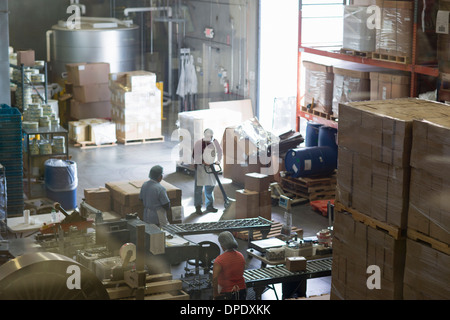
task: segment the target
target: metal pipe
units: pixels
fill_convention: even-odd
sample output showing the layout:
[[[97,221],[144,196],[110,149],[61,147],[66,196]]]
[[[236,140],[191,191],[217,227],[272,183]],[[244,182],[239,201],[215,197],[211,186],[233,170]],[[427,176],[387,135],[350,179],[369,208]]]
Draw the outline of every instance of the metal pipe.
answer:
[[[128,8],[124,9],[124,15],[127,16],[131,13],[134,12],[141,12],[160,11],[167,11],[169,17],[172,17],[172,8],[170,7],[138,7],[134,8]]]
[[[172,94],[173,93],[172,86],[172,23],[171,19],[168,19],[168,93],[169,97],[173,99]],[[144,12],[163,11],[167,11],[168,18],[172,18],[172,8],[169,6],[165,6],[163,7],[142,7],[128,8],[124,9],[124,15],[127,16],[131,13],[136,12]]]

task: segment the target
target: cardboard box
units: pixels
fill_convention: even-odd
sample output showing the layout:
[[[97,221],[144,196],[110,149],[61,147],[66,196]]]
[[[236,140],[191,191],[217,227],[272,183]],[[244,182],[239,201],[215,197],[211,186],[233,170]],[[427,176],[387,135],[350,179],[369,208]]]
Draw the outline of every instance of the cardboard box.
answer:
[[[406,75],[398,74],[387,73],[377,72],[370,72],[370,84],[371,88],[370,93],[370,100],[384,100],[389,99],[404,98],[409,97],[410,93],[410,76]]]
[[[269,176],[264,174],[253,172],[255,173],[249,173],[245,174],[245,184],[244,186],[247,190],[260,192],[267,191],[269,190],[270,182]]]
[[[403,298],[406,300],[447,300],[449,296],[450,292],[448,284],[448,279],[450,279],[450,270],[448,267],[450,264],[450,256],[447,254],[430,247],[429,245],[407,239],[406,246],[406,256],[404,276]]]
[[[75,119],[82,120],[80,119],[97,118],[107,118],[107,119],[111,118],[111,105],[110,101],[105,101],[86,103],[82,103],[76,100],[72,99],[70,106],[70,116]]]
[[[74,99],[83,103],[97,102],[104,101],[109,101],[111,96],[110,90],[108,84],[101,83],[97,84],[93,84],[80,86],[73,86],[73,93]]]
[[[17,64],[19,67],[22,63],[25,67],[34,67],[35,65],[35,51],[33,50],[20,50],[22,51],[17,51]]]
[[[236,204],[236,219],[254,218],[259,216],[259,193],[254,191],[244,190],[246,189],[236,190],[236,198],[235,196]]]
[[[307,265],[307,259],[306,261],[305,257],[287,257],[286,260],[286,267],[289,271],[293,272],[306,271]]]
[[[136,71],[123,72],[115,73],[111,73],[108,80],[110,87],[114,88],[120,87],[125,88],[129,91],[134,92],[147,92],[153,90],[156,86],[156,73],[140,70]]]
[[[310,104],[314,98],[314,109],[324,113],[331,113],[333,94],[333,84],[334,80],[333,67],[308,61],[303,61],[303,65],[305,69],[305,105]]]
[[[356,299],[397,300],[402,299],[403,281],[403,273],[405,262],[405,248],[406,244],[405,239],[396,240],[384,232],[373,228],[362,223],[354,220],[350,214],[339,212],[335,212],[333,247],[332,290],[332,295],[333,299]],[[372,265],[379,266],[381,271],[381,289],[371,290],[367,288],[367,268]]]
[[[111,199],[110,192],[107,188],[101,187],[97,188],[94,188],[84,189],[84,195],[86,203],[103,212],[107,212],[111,210]]]
[[[410,57],[412,53],[412,40],[413,12],[414,2],[410,1],[395,1],[377,0],[377,6],[381,8],[381,28],[376,30],[376,52],[379,53],[405,57]]]
[[[66,68],[68,76],[67,81],[71,83],[75,86],[80,86],[96,84],[104,84],[109,82],[110,67],[109,63],[74,63],[72,64],[66,64]]]
[[[139,199],[140,190],[142,186],[147,180],[139,180],[135,181],[131,181],[109,182],[104,185],[111,191],[111,197],[119,203],[126,206],[135,206],[141,204],[141,202]],[[163,180],[159,183],[167,190],[168,197],[171,202],[171,206],[181,206],[182,194],[182,190]]]

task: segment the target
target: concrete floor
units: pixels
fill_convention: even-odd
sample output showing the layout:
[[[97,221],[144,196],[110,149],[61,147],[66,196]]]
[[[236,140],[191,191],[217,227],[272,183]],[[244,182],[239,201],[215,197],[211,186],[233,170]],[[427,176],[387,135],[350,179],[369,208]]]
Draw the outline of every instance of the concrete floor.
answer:
[[[112,147],[104,147],[89,149],[82,149],[70,146],[70,155],[77,164],[78,174],[78,181],[77,203],[81,203],[84,189],[104,186],[106,182],[138,180],[146,179],[152,166],[158,164],[164,168],[164,179],[182,190],[182,202],[184,209],[184,223],[218,221],[224,206],[223,197],[218,186],[215,190],[215,206],[219,209],[219,213],[211,213],[200,216],[192,213],[195,212],[193,194],[194,177],[182,172],[177,172],[176,158],[178,141],[171,141],[172,133],[175,129],[176,115],[170,110],[165,110],[165,116],[167,120],[163,121],[163,133],[165,137],[165,142],[131,145],[118,144]],[[313,211],[308,204],[297,205],[292,208],[292,214],[293,226],[303,229],[304,237],[314,236],[316,232],[328,226],[328,219]],[[331,277],[308,280],[308,295],[319,295],[330,292]],[[235,191],[241,187],[232,184],[232,181],[221,176],[221,181],[228,196],[234,198]],[[272,219],[283,224],[284,218],[284,209],[273,205],[272,210]],[[203,235],[187,236],[190,240],[199,242],[206,239],[217,243],[217,235]],[[171,268],[175,279],[183,275],[185,264]],[[260,261],[254,259],[247,259],[247,268],[260,268]],[[263,294],[263,299],[277,299],[272,289]],[[247,242],[239,240],[240,249],[246,257]],[[280,286],[276,286],[279,298],[281,297]]]

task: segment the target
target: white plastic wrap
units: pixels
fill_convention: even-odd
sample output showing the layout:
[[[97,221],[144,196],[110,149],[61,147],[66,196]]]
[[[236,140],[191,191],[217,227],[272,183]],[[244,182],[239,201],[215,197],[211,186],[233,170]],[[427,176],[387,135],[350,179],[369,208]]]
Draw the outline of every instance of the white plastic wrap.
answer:
[[[381,11],[381,24],[380,28],[376,30],[376,52],[398,56],[411,56],[412,46],[413,2],[407,1],[384,1]]]
[[[344,6],[343,39],[343,48],[358,51],[367,52],[371,52],[375,51],[375,43],[376,35],[375,28],[368,28],[367,19],[372,15],[367,13],[367,7],[355,6]]]
[[[310,104],[314,98],[314,110],[329,114],[332,110],[333,86],[334,76],[332,72],[332,67],[318,64],[304,60],[303,64],[305,68],[305,105]]]
[[[332,112],[334,116],[339,116],[339,104],[344,103],[358,101],[370,100],[370,80],[363,78],[359,78],[348,75],[337,73],[336,72],[334,76],[333,97],[332,108]]]

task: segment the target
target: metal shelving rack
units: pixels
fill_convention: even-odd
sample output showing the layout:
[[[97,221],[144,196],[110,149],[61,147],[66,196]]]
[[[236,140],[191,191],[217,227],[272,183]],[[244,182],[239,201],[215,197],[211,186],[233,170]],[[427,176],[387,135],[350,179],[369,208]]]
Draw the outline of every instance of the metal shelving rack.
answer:
[[[25,66],[22,64],[19,66],[12,64],[9,66],[21,72],[21,81],[13,80],[15,79],[10,79],[10,82],[13,83],[22,88],[22,112],[24,109],[24,100],[25,96],[24,89],[25,85],[30,85],[34,91],[38,94],[43,103],[48,103],[48,75],[47,62],[44,62],[44,66],[34,66],[28,68],[35,69],[40,71],[43,70],[44,78],[44,82],[39,84],[44,86],[44,97],[40,94],[36,87],[37,83],[33,83],[30,78],[29,80],[25,75]]]
[[[29,198],[32,196],[31,183],[32,177],[32,159],[35,158],[43,158],[41,157],[56,158],[63,157],[67,160],[69,160],[69,146],[68,131],[64,128],[60,126],[55,127],[45,128],[41,127],[37,129],[22,129],[25,136],[25,141],[26,151],[24,148],[24,152],[26,152],[26,159],[28,166],[26,174],[27,186],[25,190]],[[53,139],[53,136],[64,136],[65,140],[65,152],[56,154],[47,154],[31,155],[30,150],[30,135],[36,135],[45,136],[49,139]]]
[[[411,62],[407,64],[384,61],[359,56],[355,56],[343,54],[337,51],[329,51],[322,49],[304,46],[302,43],[302,38],[301,34],[302,28],[302,0],[299,0],[299,23],[298,46],[298,74],[297,97],[297,130],[299,130],[299,119],[304,118],[337,128],[338,124],[337,119],[328,119],[308,112],[302,109],[301,102],[301,91],[300,87],[301,77],[301,59],[302,53],[308,53],[331,58],[389,69],[411,72],[411,78],[410,97],[417,97],[417,78],[419,74],[435,77],[439,77],[439,70],[437,66],[429,66],[416,64],[418,16],[418,0],[414,0],[413,27],[412,51]],[[343,5],[347,2],[344,0]]]

